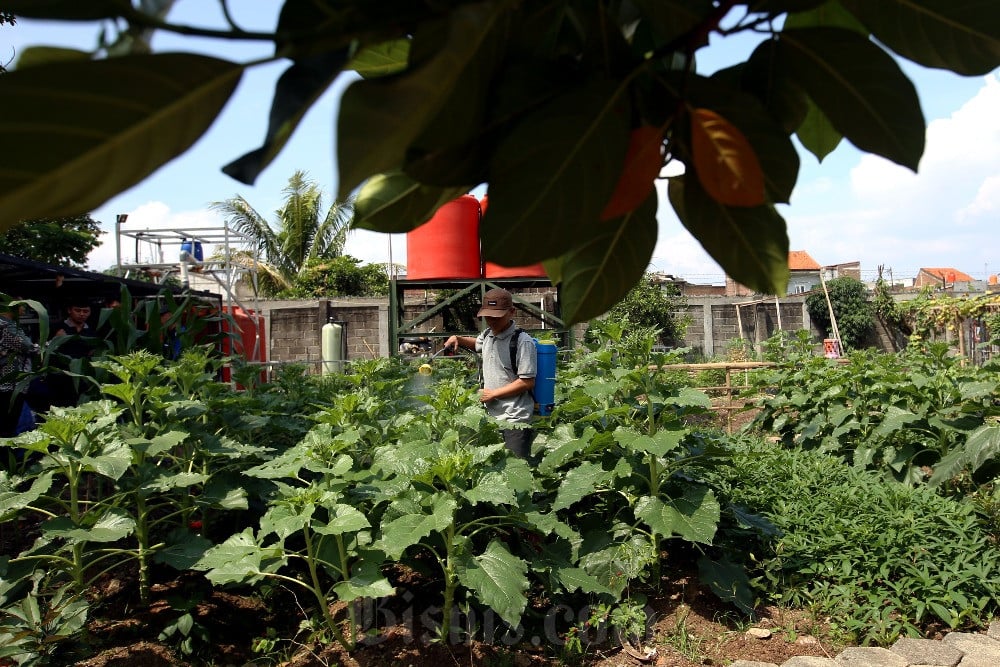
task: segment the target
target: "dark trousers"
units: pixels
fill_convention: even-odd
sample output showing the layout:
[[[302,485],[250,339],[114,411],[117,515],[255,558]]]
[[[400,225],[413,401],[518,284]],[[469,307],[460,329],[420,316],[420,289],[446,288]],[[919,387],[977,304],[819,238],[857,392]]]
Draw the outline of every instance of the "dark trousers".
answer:
[[[21,414],[23,405],[23,393],[15,393],[11,391],[0,391],[0,437],[14,437]]]
[[[517,456],[526,460],[532,461],[531,452],[531,447],[535,434],[533,429],[501,430],[501,432],[507,449]]]

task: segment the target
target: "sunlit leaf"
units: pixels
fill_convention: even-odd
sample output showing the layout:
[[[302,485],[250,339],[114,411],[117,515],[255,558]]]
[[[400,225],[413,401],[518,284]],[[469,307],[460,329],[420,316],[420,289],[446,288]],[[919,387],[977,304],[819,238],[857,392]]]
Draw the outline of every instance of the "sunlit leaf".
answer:
[[[807,97],[807,113],[805,118],[797,129],[796,134],[803,146],[812,153],[820,162],[838,146],[843,136],[832,124],[819,108]]]
[[[765,201],[763,173],[756,155],[745,136],[722,116],[709,109],[693,109],[690,114],[693,165],[698,178],[706,192],[717,201],[728,206],[752,207],[762,205]]]
[[[388,233],[398,233],[407,232],[429,220],[440,206],[453,200],[470,190],[466,187],[444,188],[424,185],[398,170],[372,176],[362,186],[356,196],[354,204],[355,217],[353,227]]]
[[[459,579],[466,587],[475,592],[478,599],[499,614],[501,618],[513,627],[517,627],[527,603],[526,593],[529,583],[527,577],[527,563],[511,554],[501,542],[494,540],[489,544],[484,553],[471,559],[463,570],[459,570]]]
[[[409,56],[411,40],[403,38],[365,46],[346,64],[345,69],[355,71],[364,78],[371,78],[390,75],[405,70]]]
[[[19,69],[36,66],[48,63],[64,61],[85,61],[93,57],[91,53],[77,49],[43,46],[34,46],[20,50],[14,68]]]

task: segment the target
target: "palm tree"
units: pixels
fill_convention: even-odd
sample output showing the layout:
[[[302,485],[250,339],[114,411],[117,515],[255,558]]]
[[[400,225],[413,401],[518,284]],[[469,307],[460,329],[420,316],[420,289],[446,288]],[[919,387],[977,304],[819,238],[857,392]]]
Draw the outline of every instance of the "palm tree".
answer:
[[[276,224],[274,228],[241,196],[211,204],[211,208],[222,213],[233,230],[247,238],[246,244],[230,260],[248,269],[255,265],[260,277],[259,288],[264,295],[271,296],[292,287],[296,279],[311,260],[332,259],[342,255],[353,216],[353,201],[334,202],[324,216],[322,212],[322,192],[316,183],[308,179],[304,171],[296,171],[290,178],[283,192],[286,200],[276,214]]]

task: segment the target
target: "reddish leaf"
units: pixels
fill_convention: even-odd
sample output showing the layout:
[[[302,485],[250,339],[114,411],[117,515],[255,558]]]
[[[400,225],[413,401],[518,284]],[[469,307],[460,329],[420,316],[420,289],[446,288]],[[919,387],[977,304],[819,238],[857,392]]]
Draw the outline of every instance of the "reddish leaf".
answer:
[[[691,114],[692,159],[698,179],[705,191],[719,203],[730,206],[751,207],[765,204],[764,176],[757,157],[745,136],[724,118],[713,111],[706,109],[694,109]]]
[[[603,221],[615,219],[633,211],[648,198],[654,188],[655,180],[662,166],[662,146],[663,134],[659,128],[643,125],[632,130],[627,151],[622,170],[613,195],[604,208],[599,219]]]

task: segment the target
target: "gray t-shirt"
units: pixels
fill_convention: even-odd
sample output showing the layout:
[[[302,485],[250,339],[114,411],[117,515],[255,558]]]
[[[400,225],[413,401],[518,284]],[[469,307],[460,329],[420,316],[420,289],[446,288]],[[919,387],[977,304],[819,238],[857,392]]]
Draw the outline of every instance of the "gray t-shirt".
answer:
[[[512,369],[510,357],[510,339],[517,327],[512,321],[506,330],[495,336],[490,328],[481,333],[476,339],[476,351],[482,353],[484,388],[495,389],[505,386],[517,378],[532,378],[536,376],[537,363],[535,346],[530,336],[522,331],[518,340],[517,353],[518,369]],[[534,400],[530,392],[526,391],[518,395],[494,400],[486,404],[487,411],[491,416],[511,422],[527,422],[531,420],[534,410]]]

